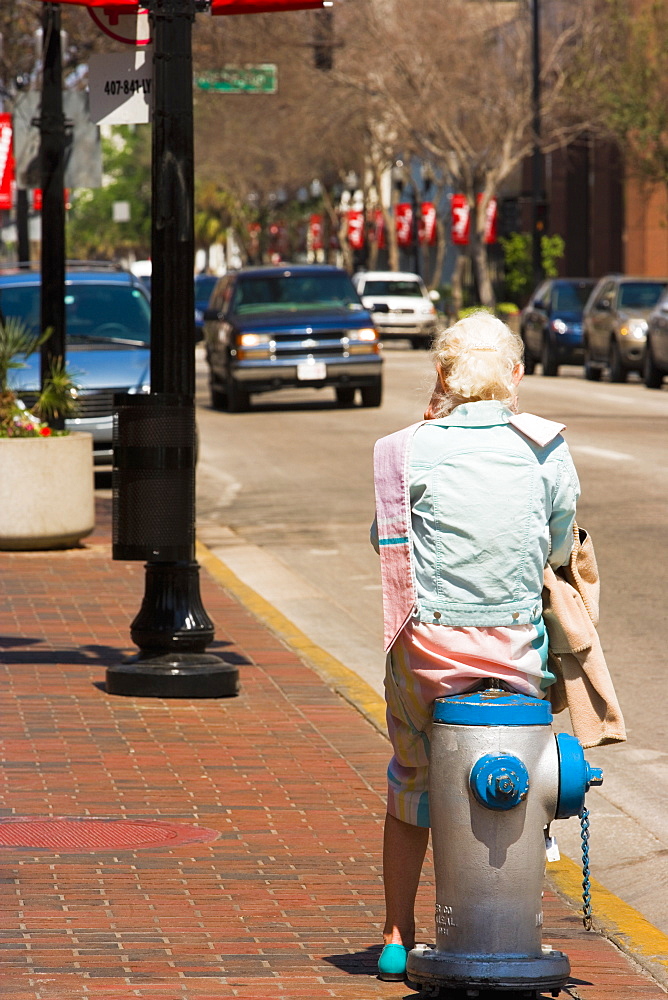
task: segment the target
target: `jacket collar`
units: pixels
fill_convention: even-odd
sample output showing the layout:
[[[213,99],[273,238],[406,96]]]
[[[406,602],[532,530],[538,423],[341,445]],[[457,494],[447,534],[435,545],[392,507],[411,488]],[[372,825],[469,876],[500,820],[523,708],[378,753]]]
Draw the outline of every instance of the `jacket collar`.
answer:
[[[475,402],[460,404],[446,417],[433,422],[446,426],[479,427],[509,424],[514,429],[541,447],[545,447],[557,438],[565,428],[564,424],[553,421],[528,413],[515,414],[502,402],[494,400],[483,400]]]
[[[512,413],[508,407],[500,401],[492,400],[482,400],[473,402],[461,404],[453,409],[449,415],[443,418],[439,418],[434,422],[448,426],[489,426],[503,424],[507,424],[510,420]]]

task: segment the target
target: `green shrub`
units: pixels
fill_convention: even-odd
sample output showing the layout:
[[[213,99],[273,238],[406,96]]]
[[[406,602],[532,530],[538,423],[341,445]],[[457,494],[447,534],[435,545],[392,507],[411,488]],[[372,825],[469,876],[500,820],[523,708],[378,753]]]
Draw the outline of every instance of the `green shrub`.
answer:
[[[502,302],[496,304],[496,312],[499,317],[503,319],[507,316],[513,316],[519,314],[519,307],[513,302]]]
[[[508,237],[499,239],[504,255],[506,288],[510,297],[519,302],[524,302],[531,292],[533,287],[532,235],[528,233],[513,233]],[[565,243],[561,235],[541,236],[541,262],[545,277],[556,277],[558,273],[557,261],[564,256]]]
[[[467,317],[474,313],[479,312],[486,312],[494,314],[494,310],[484,306],[480,305],[472,305],[474,306],[469,306],[460,310],[458,313],[457,319],[462,319]]]

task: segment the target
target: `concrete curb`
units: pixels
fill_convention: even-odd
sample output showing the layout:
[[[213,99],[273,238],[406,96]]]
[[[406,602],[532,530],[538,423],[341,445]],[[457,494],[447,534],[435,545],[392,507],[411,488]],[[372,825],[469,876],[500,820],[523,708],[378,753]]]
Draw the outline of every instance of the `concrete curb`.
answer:
[[[272,605],[239,579],[220,558],[198,540],[196,554],[200,565],[256,617],[296,652],[326,683],[369,721],[377,731],[387,739],[384,702],[373,688],[342,663],[316,644]],[[668,993],[668,937],[632,907],[610,892],[595,880],[590,879],[595,931],[614,943]],[[561,861],[548,864],[547,879],[554,891],[576,910],[581,910],[582,894],[582,870],[574,861],[562,855]]]
[[[668,992],[668,937],[633,908],[609,891],[595,879],[590,879],[594,928],[618,947]],[[547,879],[554,891],[576,909],[581,909],[582,893],[582,870],[574,861],[562,855],[560,861],[549,863],[547,867]]]

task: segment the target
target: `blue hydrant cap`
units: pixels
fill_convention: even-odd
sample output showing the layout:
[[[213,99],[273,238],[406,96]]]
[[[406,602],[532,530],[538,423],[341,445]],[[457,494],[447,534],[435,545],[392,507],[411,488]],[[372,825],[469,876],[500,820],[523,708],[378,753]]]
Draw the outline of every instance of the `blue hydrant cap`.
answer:
[[[513,808],[526,798],[529,788],[529,775],[526,767],[520,759],[513,755],[505,753],[485,754],[476,761],[471,771],[469,780],[470,786],[477,800],[489,809],[506,811]]]
[[[495,689],[490,689],[468,694],[458,695],[437,699],[434,704],[433,719],[434,723],[475,726],[520,726],[551,725],[552,715],[549,701],[528,696]]]

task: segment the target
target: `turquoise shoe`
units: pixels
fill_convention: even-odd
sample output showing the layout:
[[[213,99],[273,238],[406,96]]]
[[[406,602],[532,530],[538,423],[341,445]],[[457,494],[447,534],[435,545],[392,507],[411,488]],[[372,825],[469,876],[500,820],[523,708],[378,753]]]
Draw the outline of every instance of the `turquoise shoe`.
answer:
[[[400,981],[405,978],[407,957],[407,950],[404,946],[397,943],[389,943],[384,946],[378,961],[378,978],[383,981]]]

